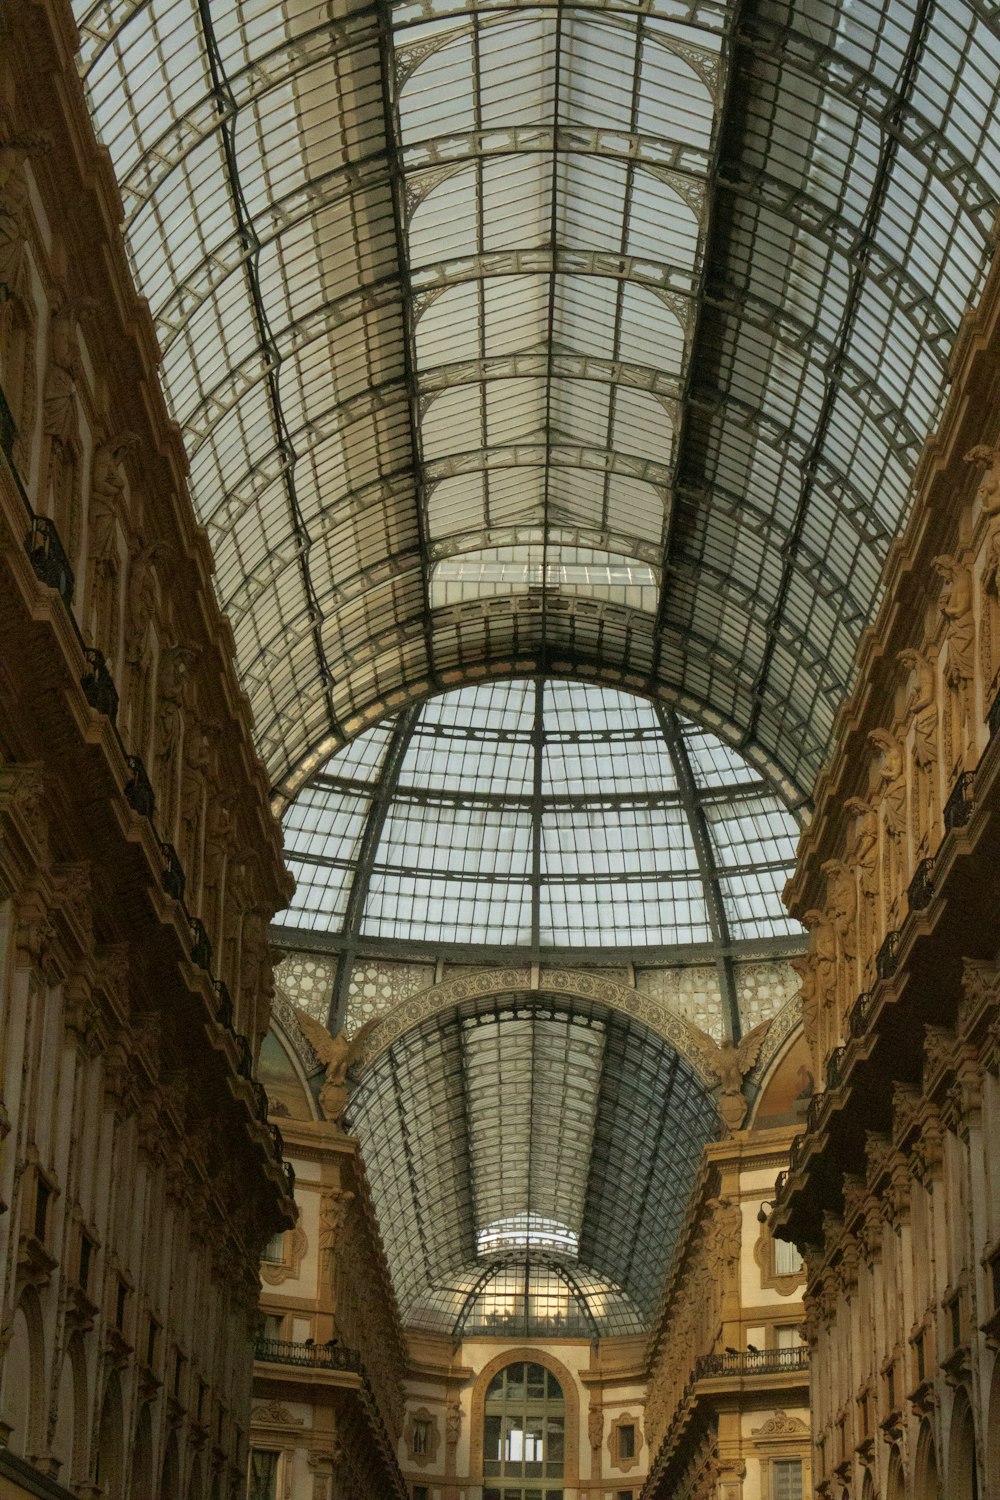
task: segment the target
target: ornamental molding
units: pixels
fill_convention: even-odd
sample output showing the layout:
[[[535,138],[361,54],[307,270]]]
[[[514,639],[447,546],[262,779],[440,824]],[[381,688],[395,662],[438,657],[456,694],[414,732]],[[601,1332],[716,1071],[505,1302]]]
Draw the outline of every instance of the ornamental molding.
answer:
[[[300,1267],[308,1247],[308,1241],[305,1232],[297,1226],[291,1230],[285,1232],[284,1247],[284,1258],[282,1263],[262,1262],[260,1268],[261,1279],[269,1285],[279,1285],[289,1279],[298,1279]]]
[[[307,1075],[314,1073],[323,1068],[323,1064],[301,1029],[293,1003],[281,987],[281,983],[275,974],[275,988],[272,1001],[271,1014],[272,1020],[277,1022],[281,1029],[283,1037],[288,1041]]]
[[[783,1410],[777,1409],[772,1416],[765,1421],[762,1426],[751,1430],[751,1436],[757,1438],[784,1437],[798,1437],[807,1436],[810,1431],[809,1426],[798,1417],[788,1415]]]
[[[534,970],[529,964],[464,974],[430,987],[404,1001],[376,1023],[361,1042],[355,1060],[356,1075],[364,1073],[385,1050],[405,1032],[429,1018],[469,1000],[502,996],[517,991],[529,991],[544,996],[568,997],[596,1002],[643,1023],[673,1047],[707,1088],[713,1090],[718,1086],[704,1059],[694,1033],[686,1021],[660,1003],[608,978],[580,971],[553,969]]]
[[[251,1414],[251,1424],[257,1425],[304,1427],[304,1419],[292,1416],[287,1406],[277,1400],[253,1408]]]

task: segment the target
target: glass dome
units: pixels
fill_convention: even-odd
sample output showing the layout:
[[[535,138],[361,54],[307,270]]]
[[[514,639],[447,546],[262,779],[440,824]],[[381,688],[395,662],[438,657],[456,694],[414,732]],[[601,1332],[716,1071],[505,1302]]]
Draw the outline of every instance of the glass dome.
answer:
[[[283,820],[287,859],[298,886],[281,925],[378,940],[547,948],[728,945],[782,938],[799,930],[784,912],[779,894],[791,869],[800,825],[763,775],[717,737],[665,708],[633,695],[577,682],[535,679],[496,682],[457,689],[412,707],[360,735],[326,763],[301,792]]]

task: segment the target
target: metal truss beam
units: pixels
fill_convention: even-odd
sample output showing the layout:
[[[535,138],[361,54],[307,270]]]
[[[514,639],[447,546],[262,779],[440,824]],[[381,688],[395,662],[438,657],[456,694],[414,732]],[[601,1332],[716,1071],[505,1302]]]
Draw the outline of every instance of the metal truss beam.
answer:
[[[658,710],[663,727],[667,748],[677,781],[680,797],[692,835],[716,951],[716,967],[727,1034],[737,1043],[742,1035],[738,999],[730,954],[732,942],[707,820],[695,780],[681,729],[675,714],[669,709]]]
[[[350,978],[374,863],[386,821],[396,790],[403,762],[417,722],[420,707],[414,703],[401,711],[394,726],[390,743],[384,755],[379,778],[373,790],[359,848],[342,930],[347,946],[341,949],[335,977],[327,1027],[333,1036],[341,1029],[346,1020]]]

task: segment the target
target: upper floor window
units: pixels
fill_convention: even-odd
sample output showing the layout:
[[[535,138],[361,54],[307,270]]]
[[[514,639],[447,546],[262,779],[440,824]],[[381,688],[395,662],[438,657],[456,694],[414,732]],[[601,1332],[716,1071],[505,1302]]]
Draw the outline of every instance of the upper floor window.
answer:
[[[533,1481],[532,1489],[546,1500],[561,1500],[564,1458],[565,1404],[561,1384],[541,1364],[515,1362],[496,1374],[486,1393],[484,1412],[484,1476],[487,1482],[482,1500],[513,1500],[511,1486],[496,1481],[513,1481],[517,1490],[524,1481]]]

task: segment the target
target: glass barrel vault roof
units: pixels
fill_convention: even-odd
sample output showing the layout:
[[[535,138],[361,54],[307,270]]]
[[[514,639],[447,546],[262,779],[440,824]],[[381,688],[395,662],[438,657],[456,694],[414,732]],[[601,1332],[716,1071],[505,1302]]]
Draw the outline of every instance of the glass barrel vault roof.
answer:
[[[773,951],[800,928],[786,916],[779,897],[793,862],[799,823],[760,773],[713,735],[646,699],[578,682],[531,678],[456,689],[363,733],[314,775],[284,816],[285,856],[298,885],[292,904],[280,919],[283,938],[293,943],[296,928],[371,940],[555,948],[671,946],[715,950],[752,943]]]
[[[360,1138],[386,1252],[404,1319],[409,1325],[457,1335],[463,1332],[603,1334],[636,1332],[649,1325],[706,1142],[716,1135],[719,1122],[711,1090],[669,1043],[636,1020],[595,1003],[522,991],[487,1000],[468,1001],[405,1032],[367,1067],[352,1091],[347,1126]]]
[[[216,551],[218,593],[234,624],[238,662],[277,794],[289,797],[312,766],[401,699],[509,668],[595,675],[643,689],[728,729],[801,792],[809,790],[849,680],[853,650],[876,597],[880,565],[906,511],[908,478],[938,410],[951,342],[983,276],[1000,195],[996,86],[1000,49],[984,0],[561,0],[380,0],[332,7],[320,0],[75,0],[87,97],[121,186],[130,256],[162,343],[164,391],[186,441],[194,500]]]

